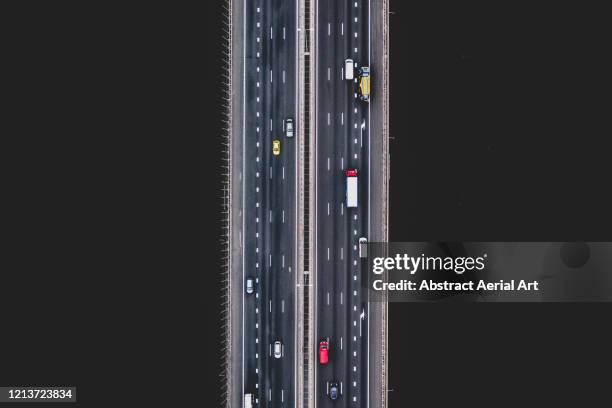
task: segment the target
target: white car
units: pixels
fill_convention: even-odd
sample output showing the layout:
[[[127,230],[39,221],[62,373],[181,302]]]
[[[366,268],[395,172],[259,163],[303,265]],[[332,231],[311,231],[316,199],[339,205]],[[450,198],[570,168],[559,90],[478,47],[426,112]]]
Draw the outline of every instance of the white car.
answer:
[[[277,359],[282,357],[282,343],[278,340],[276,341],[275,341],[273,349],[274,357],[275,358]]]
[[[352,59],[346,59],[345,64],[345,79],[348,80],[353,80],[354,76],[354,63]]]

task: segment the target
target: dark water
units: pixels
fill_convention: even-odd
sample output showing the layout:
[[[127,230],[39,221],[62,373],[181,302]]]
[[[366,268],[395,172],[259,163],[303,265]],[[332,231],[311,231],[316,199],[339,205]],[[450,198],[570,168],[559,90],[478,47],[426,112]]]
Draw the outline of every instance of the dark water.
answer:
[[[470,6],[458,1],[452,5],[391,1],[391,125],[391,163],[390,240],[525,241],[612,241],[612,196],[608,193],[612,169],[608,146],[612,128],[609,118],[611,90],[610,30],[599,10],[548,8],[523,5]],[[612,339],[600,329],[610,312],[601,305],[547,305],[523,304],[472,305],[446,304],[391,304],[390,309],[390,407],[401,407],[416,403],[437,406],[448,400],[479,406],[506,400],[526,404],[525,394],[534,395],[530,402],[550,403],[557,400],[584,402],[593,399],[602,389],[591,365],[611,356],[602,346]]]

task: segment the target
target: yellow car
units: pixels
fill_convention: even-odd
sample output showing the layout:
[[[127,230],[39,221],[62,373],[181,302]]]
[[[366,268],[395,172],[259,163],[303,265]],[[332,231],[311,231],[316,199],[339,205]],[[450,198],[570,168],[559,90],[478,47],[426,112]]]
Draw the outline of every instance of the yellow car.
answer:
[[[280,155],[281,147],[280,140],[273,140],[272,149],[273,155],[277,155],[276,156]]]
[[[359,84],[360,92],[360,96],[362,100],[367,101],[369,100],[370,92],[370,74],[369,67],[362,67],[360,70],[360,80]]]

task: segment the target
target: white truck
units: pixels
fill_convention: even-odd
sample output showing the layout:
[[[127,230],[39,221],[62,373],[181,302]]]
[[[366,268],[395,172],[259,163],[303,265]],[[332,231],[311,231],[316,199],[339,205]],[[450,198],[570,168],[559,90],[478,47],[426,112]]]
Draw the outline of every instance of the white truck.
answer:
[[[247,393],[244,397],[244,408],[252,408],[254,404],[254,395],[252,394]]]
[[[358,207],[358,178],[356,169],[347,169],[345,175],[346,173],[346,203],[347,207]]]

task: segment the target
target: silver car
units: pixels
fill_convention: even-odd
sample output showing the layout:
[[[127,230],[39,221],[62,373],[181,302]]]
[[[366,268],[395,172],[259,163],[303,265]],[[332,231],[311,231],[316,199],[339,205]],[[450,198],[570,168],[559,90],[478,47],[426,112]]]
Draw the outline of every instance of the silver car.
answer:
[[[286,137],[288,137],[289,138],[294,136],[294,126],[293,119],[291,118],[287,118],[285,121],[285,127]]]
[[[362,258],[367,258],[367,238],[363,237],[362,236],[359,240],[359,256]]]
[[[282,343],[278,340],[276,341],[275,341],[273,349],[274,357],[274,358],[278,358],[277,359],[282,357]]]

